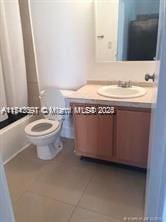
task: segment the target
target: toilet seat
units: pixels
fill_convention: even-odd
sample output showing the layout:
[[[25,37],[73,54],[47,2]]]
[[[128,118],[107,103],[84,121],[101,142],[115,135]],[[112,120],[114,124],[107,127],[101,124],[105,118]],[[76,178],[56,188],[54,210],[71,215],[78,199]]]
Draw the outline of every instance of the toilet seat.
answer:
[[[34,136],[34,137],[47,135],[51,133],[57,131],[55,130],[59,129],[60,123],[58,120],[51,120],[45,119],[42,119],[34,121],[32,123],[28,124],[25,128],[25,133],[30,136]]]

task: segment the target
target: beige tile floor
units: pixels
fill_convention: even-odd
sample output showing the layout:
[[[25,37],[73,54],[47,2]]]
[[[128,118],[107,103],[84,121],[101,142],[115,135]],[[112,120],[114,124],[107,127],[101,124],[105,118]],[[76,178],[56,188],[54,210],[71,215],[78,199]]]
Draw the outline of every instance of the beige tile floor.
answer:
[[[64,139],[64,148],[57,158],[51,161],[44,161],[37,159],[35,147],[31,146],[20,154],[14,159],[7,164],[5,168],[15,213],[16,222],[117,222],[124,221],[123,218],[129,216],[143,216],[145,188],[145,181],[146,177],[144,173],[132,170],[120,168],[113,165],[110,166],[82,160],[73,153],[73,140],[68,140]]]

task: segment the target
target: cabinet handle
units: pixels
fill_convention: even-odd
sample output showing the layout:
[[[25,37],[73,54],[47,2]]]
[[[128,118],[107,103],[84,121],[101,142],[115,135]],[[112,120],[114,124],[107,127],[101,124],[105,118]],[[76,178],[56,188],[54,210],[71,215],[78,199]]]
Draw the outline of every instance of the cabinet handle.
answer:
[[[148,81],[151,79],[154,83],[155,80],[155,74],[151,75],[150,74],[146,74],[145,76],[145,80]]]

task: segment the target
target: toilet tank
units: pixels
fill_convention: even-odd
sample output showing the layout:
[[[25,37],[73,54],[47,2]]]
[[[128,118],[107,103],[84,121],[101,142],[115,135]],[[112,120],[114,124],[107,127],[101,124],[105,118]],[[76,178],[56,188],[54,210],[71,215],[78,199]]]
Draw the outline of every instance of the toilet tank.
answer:
[[[54,87],[49,87],[47,88],[46,88],[40,92],[41,110],[44,115],[44,117],[53,120],[62,120],[64,117],[64,115],[62,115],[62,112],[65,108],[65,102],[64,97],[60,90]],[[46,112],[49,111],[48,113]]]

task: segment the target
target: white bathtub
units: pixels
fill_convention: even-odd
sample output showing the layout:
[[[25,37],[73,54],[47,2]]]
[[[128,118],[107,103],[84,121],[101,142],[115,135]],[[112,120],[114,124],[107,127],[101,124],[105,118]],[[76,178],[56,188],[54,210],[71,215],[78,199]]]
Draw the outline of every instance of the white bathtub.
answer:
[[[20,119],[4,128],[0,130],[0,153],[2,157],[3,163],[5,164],[23,150],[29,146],[29,143],[25,135],[24,130],[25,126],[34,119],[32,118],[34,117],[28,116],[25,117]]]

